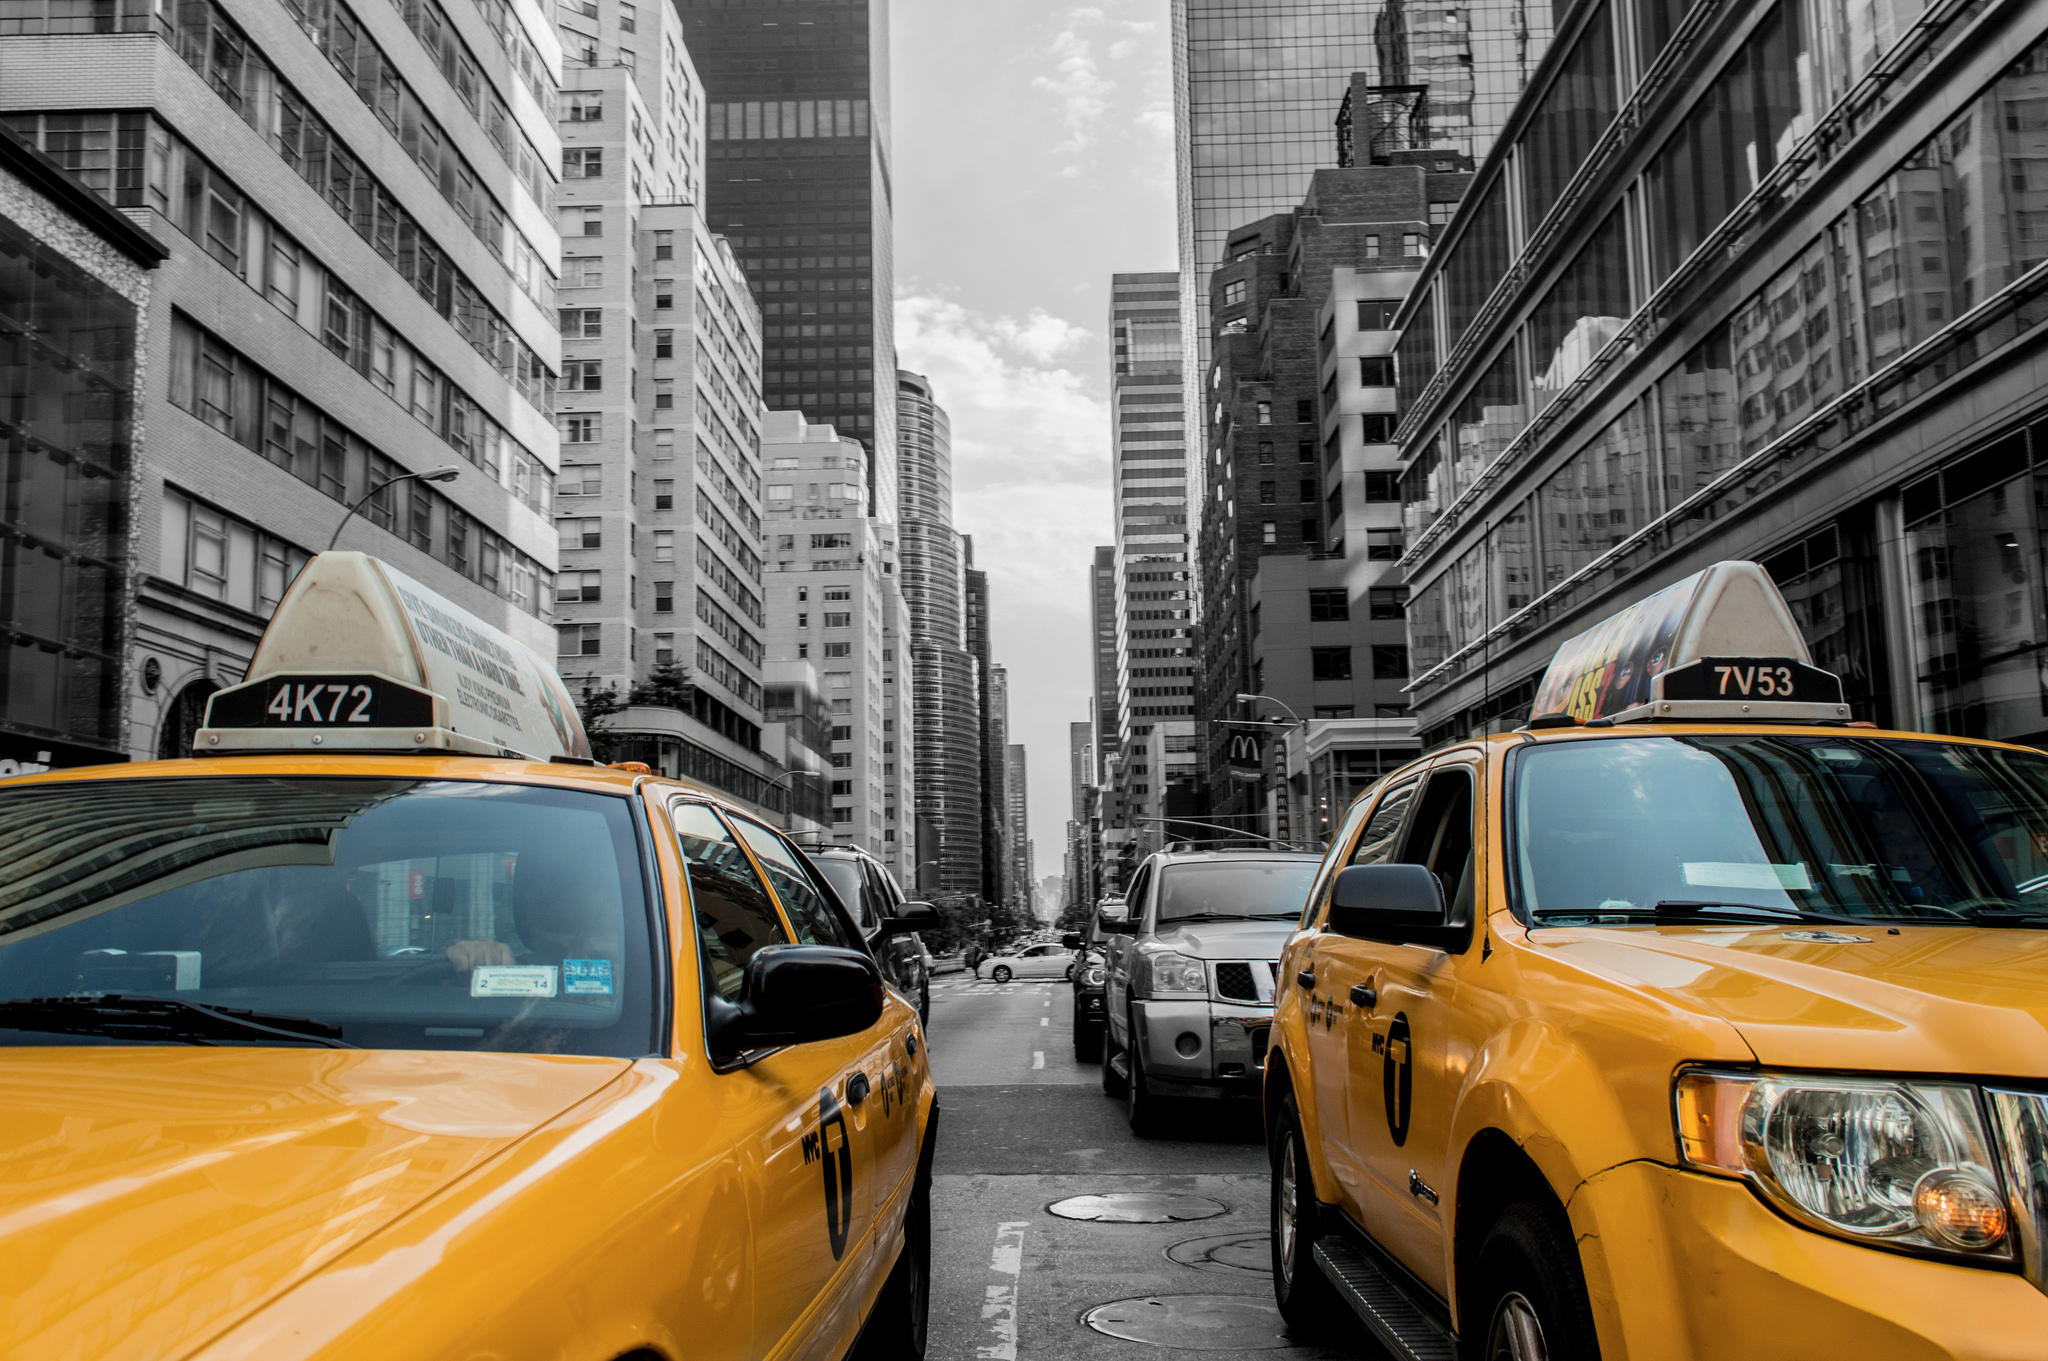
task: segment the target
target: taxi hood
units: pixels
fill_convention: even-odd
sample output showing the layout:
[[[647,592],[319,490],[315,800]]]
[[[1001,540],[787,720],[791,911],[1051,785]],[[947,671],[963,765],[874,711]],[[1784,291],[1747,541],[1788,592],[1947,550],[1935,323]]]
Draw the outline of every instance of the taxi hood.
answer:
[[[1867,926],[1807,925],[1543,929],[1529,937],[1534,947],[1626,984],[1655,990],[1730,1022],[1766,1066],[2048,1078],[2048,931],[1900,924],[1896,936],[1880,921]]]
[[[171,1361],[197,1346],[630,1068],[624,1059],[405,1051],[60,1046],[0,1049],[0,1274],[0,1353],[14,1361],[77,1356],[81,1347],[107,1361]]]

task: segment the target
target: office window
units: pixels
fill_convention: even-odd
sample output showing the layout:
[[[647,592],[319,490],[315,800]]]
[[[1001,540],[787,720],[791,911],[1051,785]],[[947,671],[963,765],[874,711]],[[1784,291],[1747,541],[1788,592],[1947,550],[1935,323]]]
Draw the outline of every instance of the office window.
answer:
[[[1367,533],[1367,559],[1372,560],[1399,560],[1403,550],[1402,532],[1398,529],[1369,529]]]
[[[600,121],[603,116],[603,98],[601,93],[587,92],[582,93],[568,92],[565,96],[567,103],[567,122],[589,122]]]
[[[1297,463],[1312,464],[1316,461],[1316,447],[1313,441],[1297,441]]]
[[[1313,589],[1309,591],[1309,618],[1311,622],[1345,621],[1350,618],[1348,595],[1344,589]]]
[[[1258,485],[1258,501],[1260,505],[1273,505],[1277,503],[1277,483],[1272,481],[1261,481]]]
[[[637,14],[634,6],[630,4],[620,3],[618,21],[621,32],[635,32],[637,27]]]
[[[664,328],[655,330],[654,335],[654,354],[656,358],[668,358],[673,357],[674,350],[673,341],[674,334],[673,330]]]
[[[1313,709],[1313,717],[1317,719],[1348,719],[1354,717],[1354,705],[1315,705]]]
[[[1312,677],[1316,680],[1347,680],[1352,678],[1352,650],[1349,646],[1311,647]]]
[[[825,642],[824,647],[824,657],[829,658],[844,658],[850,656],[851,642]]]
[[[602,391],[602,360],[572,360],[565,362],[559,387],[564,391]]]
[[[657,310],[665,310],[672,309],[674,305],[674,279],[656,279],[654,305]]]
[[[1399,300],[1361,300],[1356,303],[1357,315],[1357,329],[1361,331],[1378,331],[1394,329],[1394,320],[1400,306]]]
[[[561,283],[562,287],[601,287],[604,282],[603,258],[599,256],[564,256]]]
[[[1391,472],[1368,472],[1363,475],[1364,500],[1369,503],[1396,502],[1400,500],[1399,475]]]
[[[672,260],[674,256],[674,232],[670,230],[657,230],[652,233],[653,237],[653,258],[658,261],[663,260]]]
[[[1268,545],[1277,544],[1278,540],[1277,522],[1271,521],[1263,521],[1261,527],[1261,542]]]
[[[674,479],[655,479],[653,484],[654,492],[654,510],[672,510],[674,503]]]
[[[1297,400],[1295,421],[1299,424],[1312,424],[1316,420],[1314,400]]]
[[[563,223],[566,234],[579,234],[585,237],[601,237],[603,233],[603,208],[598,206],[582,206],[563,209]]]
[[[823,617],[823,626],[829,628],[846,628],[851,627],[851,619],[850,612],[838,611],[826,611]]]
[[[674,393],[675,383],[673,379],[656,379],[654,405],[657,410],[668,410],[674,408]]]
[[[1392,356],[1369,356],[1360,358],[1360,383],[1367,387],[1393,387],[1395,382],[1394,363]]]
[[[1397,620],[1405,618],[1406,588],[1372,588],[1369,592],[1369,604],[1370,618],[1374,620]]]
[[[1268,401],[1258,401],[1255,408],[1257,423],[1262,426],[1270,426],[1273,422],[1272,402]]]
[[[1404,256],[1413,257],[1426,254],[1422,242],[1422,236],[1418,233],[1403,233],[1403,240],[1402,252]]]
[[[766,499],[771,503],[787,503],[793,501],[795,486],[786,484],[773,484],[766,487]]]
[[[557,494],[562,496],[581,495],[599,495],[602,490],[602,465],[594,463],[564,463],[557,484]]]
[[[559,547],[563,551],[600,548],[602,521],[598,517],[583,518],[565,518],[557,520]]]
[[[1227,282],[1224,287],[1221,305],[1230,306],[1241,304],[1246,301],[1248,289],[1247,281],[1242,279]]]
[[[673,429],[662,428],[654,431],[653,456],[656,460],[666,460],[673,459],[675,442]]]
[[[602,337],[602,326],[603,310],[596,308],[563,308],[559,310],[560,328],[564,339],[596,339]]]
[[[674,581],[656,581],[653,583],[654,613],[672,613],[674,609]]]
[[[587,657],[601,655],[601,626],[597,624],[570,624],[558,626],[558,655],[564,657]]]
[[[654,661],[657,666],[672,665],[676,659],[673,633],[655,633],[654,638]]]
[[[848,769],[852,768],[854,757],[852,752],[836,752],[829,755],[829,762],[833,768]]]
[[[563,178],[600,178],[603,173],[603,150],[597,147],[563,148]]]
[[[659,562],[672,562],[674,558],[674,531],[658,530],[654,532],[654,561]]]
[[[835,742],[852,740],[852,728],[850,724],[830,726],[830,740]]]
[[[1270,466],[1274,462],[1272,442],[1259,442],[1257,461],[1260,466]]]
[[[1361,416],[1361,439],[1364,444],[1383,444],[1392,443],[1396,421],[1394,415],[1382,413],[1372,413]]]
[[[601,571],[566,571],[557,574],[557,601],[564,604],[579,603],[593,603],[601,600]]]
[[[560,418],[563,444],[583,444],[599,442],[602,435],[602,419],[600,415],[565,415]]]
[[[1404,644],[1373,645],[1370,651],[1375,678],[1406,678],[1410,672],[1408,647]]]
[[[1365,258],[1379,258],[1381,254],[1381,237],[1376,234],[1365,235],[1364,241],[1363,254]]]

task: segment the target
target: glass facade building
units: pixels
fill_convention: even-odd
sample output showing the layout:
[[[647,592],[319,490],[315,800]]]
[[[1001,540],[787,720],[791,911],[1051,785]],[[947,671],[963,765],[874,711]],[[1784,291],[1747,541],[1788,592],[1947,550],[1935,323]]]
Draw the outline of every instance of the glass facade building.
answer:
[[[1842,674],[1858,717],[1901,727],[2034,741],[2048,735],[2040,467],[2048,467],[2042,316],[2048,293],[2048,16],[2036,6],[1778,0],[1770,4],[1623,5],[1610,1],[1577,7],[1398,323],[1413,696],[1426,744],[1521,720],[1555,644],[1613,610],[1720,558],[1761,560],[1784,590],[1819,664]]]
[[[860,440],[869,448],[869,514],[887,520],[897,514],[889,113],[888,0],[674,0],[707,96],[707,215],[712,227],[730,238],[761,304],[764,331],[763,392],[772,410],[798,410]]]

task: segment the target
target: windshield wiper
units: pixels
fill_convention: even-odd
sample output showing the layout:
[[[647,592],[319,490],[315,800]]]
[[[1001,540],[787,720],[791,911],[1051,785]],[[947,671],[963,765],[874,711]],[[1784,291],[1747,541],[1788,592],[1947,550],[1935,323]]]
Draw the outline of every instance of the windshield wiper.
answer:
[[[2028,908],[2015,906],[2010,908],[1979,908],[1969,910],[1965,919],[1967,924],[1994,927],[2023,927],[2034,924],[2048,925],[2048,908]]]
[[[1661,900],[1652,908],[1551,909],[1537,912],[1537,918],[1608,919],[1616,918],[1629,922],[1680,922],[1696,920],[1757,925],[1787,922],[1820,922],[1869,928],[1874,924],[1871,920],[1816,912],[1801,908],[1684,900]]]
[[[118,993],[99,996],[0,1000],[0,1028],[142,1040],[171,1040],[199,1045],[258,1036],[335,1048],[356,1048],[342,1040],[342,1027],[312,1018],[274,1015],[160,997],[129,997]]]

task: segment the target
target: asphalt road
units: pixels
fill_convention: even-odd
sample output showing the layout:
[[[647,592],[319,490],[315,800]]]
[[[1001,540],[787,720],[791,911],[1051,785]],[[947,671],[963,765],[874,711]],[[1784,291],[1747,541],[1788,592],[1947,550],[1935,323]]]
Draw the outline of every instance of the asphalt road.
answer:
[[[1268,1170],[1255,1111],[1201,1102],[1182,1112],[1179,1138],[1140,1141],[1127,1130],[1122,1103],[1103,1095],[1098,1067],[1073,1060],[1070,991],[1065,982],[994,983],[956,974],[933,980],[929,1043],[942,1112],[934,1189],[933,1291],[929,1355],[937,1361],[1138,1361],[1196,1351],[1206,1358],[1380,1358],[1372,1344],[1341,1337],[1306,1346],[1288,1337],[1272,1302],[1267,1241]],[[1088,1222],[1056,1216],[1048,1207],[1071,1197],[1137,1194],[1154,1198],[1138,1208],[1202,1217],[1143,1223]]]

